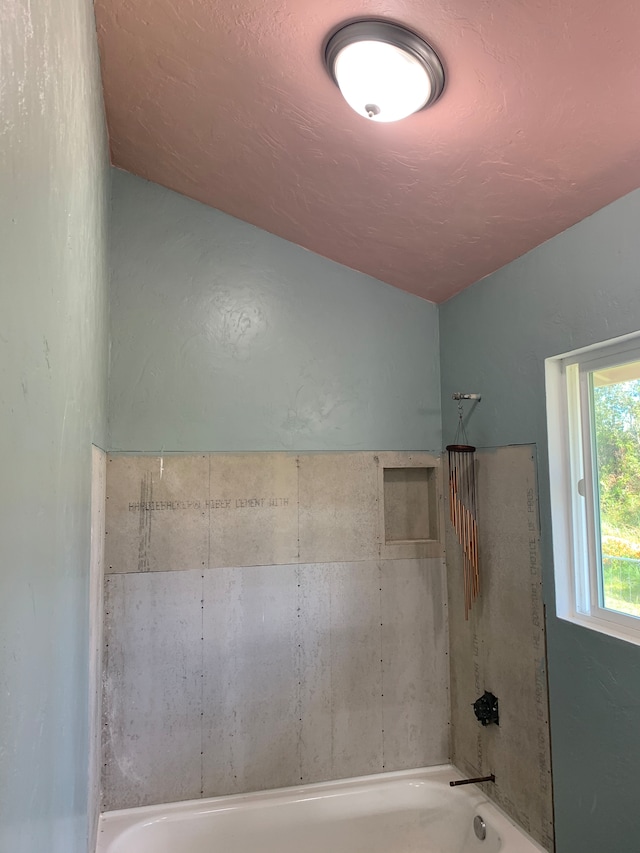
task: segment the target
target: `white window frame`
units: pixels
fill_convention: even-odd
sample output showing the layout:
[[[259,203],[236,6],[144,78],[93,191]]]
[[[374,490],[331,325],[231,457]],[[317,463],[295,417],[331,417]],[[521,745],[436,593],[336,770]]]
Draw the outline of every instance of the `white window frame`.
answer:
[[[640,360],[640,332],[545,360],[550,487],[557,616],[588,628],[640,645],[640,618],[612,611],[601,606],[600,534],[596,511],[598,485],[594,476],[592,418],[588,374],[596,370]]]

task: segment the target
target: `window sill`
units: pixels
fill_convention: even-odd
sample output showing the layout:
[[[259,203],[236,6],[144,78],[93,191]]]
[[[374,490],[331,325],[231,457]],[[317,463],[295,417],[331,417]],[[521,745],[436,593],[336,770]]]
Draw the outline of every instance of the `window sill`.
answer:
[[[636,629],[623,626],[596,617],[579,614],[565,614],[557,613],[558,618],[582,627],[640,647],[640,626]]]

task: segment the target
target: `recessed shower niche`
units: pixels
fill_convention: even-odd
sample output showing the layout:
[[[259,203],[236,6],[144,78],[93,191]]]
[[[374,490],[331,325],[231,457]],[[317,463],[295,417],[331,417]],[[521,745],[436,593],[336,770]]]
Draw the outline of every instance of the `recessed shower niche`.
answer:
[[[435,454],[417,453],[406,454],[387,452],[378,454],[379,537],[381,556],[394,559],[402,558],[442,556],[442,535],[444,530],[441,458]]]
[[[384,522],[385,544],[434,541],[439,539],[437,487],[437,469],[433,467],[400,467],[383,469],[384,503]]]

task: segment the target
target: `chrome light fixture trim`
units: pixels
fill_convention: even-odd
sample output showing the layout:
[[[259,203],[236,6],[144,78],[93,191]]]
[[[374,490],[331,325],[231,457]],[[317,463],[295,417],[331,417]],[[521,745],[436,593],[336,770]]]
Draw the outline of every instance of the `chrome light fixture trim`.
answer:
[[[428,98],[416,111],[426,108],[436,102],[443,92],[445,84],[445,75],[443,66],[436,52],[424,39],[405,27],[386,21],[368,19],[353,22],[339,27],[328,39],[324,53],[325,64],[330,75],[336,84],[340,87],[336,72],[336,62],[341,52],[347,47],[357,42],[380,42],[395,47],[420,64],[430,82],[430,92]]]

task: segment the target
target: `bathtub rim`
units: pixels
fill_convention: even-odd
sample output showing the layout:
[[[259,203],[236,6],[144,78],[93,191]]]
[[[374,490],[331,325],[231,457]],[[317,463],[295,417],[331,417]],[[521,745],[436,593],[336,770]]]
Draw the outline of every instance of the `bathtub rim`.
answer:
[[[432,777],[445,788],[444,782],[464,779],[465,775],[451,763],[419,768],[385,772],[265,790],[178,801],[104,812],[100,814],[95,853],[108,853],[109,845],[129,829],[140,824],[151,824],[176,815],[197,816],[218,811],[223,803],[228,807],[255,806],[276,801],[294,803],[298,800],[307,799],[309,794],[332,791],[338,794],[351,788],[374,787],[381,783],[395,781],[427,780]],[[537,853],[547,853],[546,849],[537,842],[475,783],[463,788],[451,789],[453,797],[457,792],[472,804],[477,814],[483,808],[489,816],[493,810],[500,823],[500,831],[505,836],[505,843],[524,836]]]

